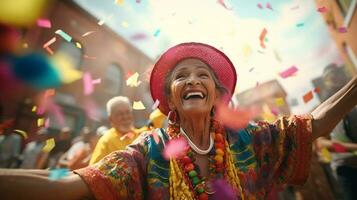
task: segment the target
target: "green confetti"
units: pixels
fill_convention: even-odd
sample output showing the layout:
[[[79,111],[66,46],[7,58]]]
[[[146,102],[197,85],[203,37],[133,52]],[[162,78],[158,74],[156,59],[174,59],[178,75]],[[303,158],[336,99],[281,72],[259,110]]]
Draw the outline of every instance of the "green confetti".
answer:
[[[55,33],[59,35],[68,42],[71,42],[72,38],[72,37],[60,29],[58,29]]]
[[[299,23],[295,26],[300,27],[304,26],[304,23]]]

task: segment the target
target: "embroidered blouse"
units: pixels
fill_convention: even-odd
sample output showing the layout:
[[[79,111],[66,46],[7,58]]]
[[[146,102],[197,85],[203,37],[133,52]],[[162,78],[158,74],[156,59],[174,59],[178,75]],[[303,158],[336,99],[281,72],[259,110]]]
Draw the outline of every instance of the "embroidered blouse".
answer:
[[[225,129],[226,133],[226,141],[228,145],[229,153],[232,158],[237,171],[241,188],[239,199],[265,199],[271,188],[284,184],[303,184],[306,180],[309,171],[311,152],[311,125],[312,115],[300,116],[282,117],[273,124],[265,122],[259,122],[255,124],[249,124],[246,128],[238,130]],[[170,199],[170,189],[169,185],[170,171],[170,161],[164,159],[162,153],[165,145],[169,138],[163,129],[156,129],[157,134],[160,138],[160,142],[156,143],[153,135],[149,132],[144,132],[130,145],[124,150],[114,152],[104,158],[99,162],[93,165],[75,171],[86,183],[97,200],[138,199]]]

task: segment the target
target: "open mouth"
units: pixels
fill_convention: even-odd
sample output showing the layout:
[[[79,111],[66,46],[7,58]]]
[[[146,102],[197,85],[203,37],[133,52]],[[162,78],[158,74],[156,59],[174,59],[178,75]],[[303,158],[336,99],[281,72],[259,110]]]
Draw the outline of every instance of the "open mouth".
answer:
[[[195,99],[204,99],[205,97],[205,95],[201,92],[188,92],[188,93],[184,95],[184,100]]]

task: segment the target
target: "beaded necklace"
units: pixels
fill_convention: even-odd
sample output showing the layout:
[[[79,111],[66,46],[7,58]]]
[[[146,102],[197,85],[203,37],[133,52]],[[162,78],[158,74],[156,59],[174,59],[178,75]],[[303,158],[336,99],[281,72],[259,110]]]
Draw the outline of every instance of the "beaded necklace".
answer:
[[[189,183],[189,189],[194,192],[195,199],[204,200],[208,200],[208,195],[215,193],[209,182],[208,182],[198,174],[198,166],[195,166],[194,162],[195,160],[194,155],[194,151],[188,146],[184,154],[177,158],[178,164],[180,168],[183,172],[186,183]],[[209,152],[209,172],[210,170],[209,178],[223,178],[225,173],[224,161],[225,161],[225,133],[222,127],[214,120],[211,120],[211,130],[209,131],[213,133],[214,141],[214,146],[213,150]],[[186,137],[182,135],[178,126],[169,126],[167,130],[170,138],[177,138]]]

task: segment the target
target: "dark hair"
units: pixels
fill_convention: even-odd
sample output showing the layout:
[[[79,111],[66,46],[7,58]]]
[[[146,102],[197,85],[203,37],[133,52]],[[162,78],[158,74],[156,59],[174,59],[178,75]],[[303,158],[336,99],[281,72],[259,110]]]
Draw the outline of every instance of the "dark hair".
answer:
[[[216,75],[214,71],[209,67],[209,69],[208,67],[210,73],[213,78],[216,88],[221,93],[219,94],[223,95],[229,92],[228,91],[219,80]],[[166,97],[169,97],[171,95],[171,91],[172,73],[174,68],[172,68],[166,76],[164,81],[164,85],[165,93]],[[206,62],[200,61],[204,63]],[[209,66],[208,64],[205,65]]]

